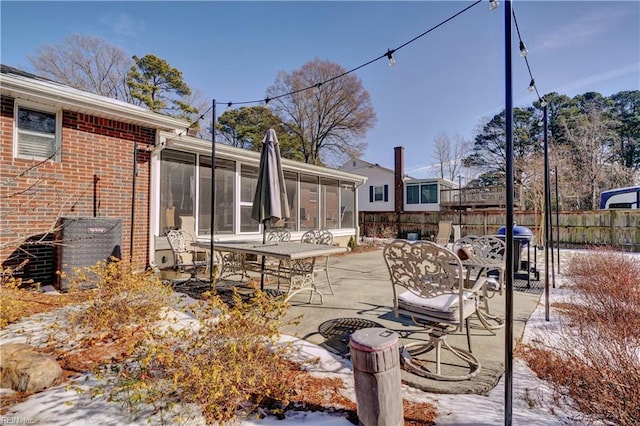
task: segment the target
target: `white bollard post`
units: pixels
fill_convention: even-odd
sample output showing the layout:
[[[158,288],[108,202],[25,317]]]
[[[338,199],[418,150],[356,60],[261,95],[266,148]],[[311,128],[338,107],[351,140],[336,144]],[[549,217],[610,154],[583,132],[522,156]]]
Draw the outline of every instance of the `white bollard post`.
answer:
[[[398,338],[397,333],[383,328],[368,328],[355,331],[351,336],[350,343],[351,358],[353,366],[357,407],[357,415],[361,426],[402,426],[404,422],[404,416],[402,398]]]

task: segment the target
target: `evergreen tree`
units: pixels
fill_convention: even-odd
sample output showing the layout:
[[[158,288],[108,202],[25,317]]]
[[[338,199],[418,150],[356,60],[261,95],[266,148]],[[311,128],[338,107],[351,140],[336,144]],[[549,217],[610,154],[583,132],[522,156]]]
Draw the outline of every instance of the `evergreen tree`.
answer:
[[[172,66],[165,60],[149,54],[143,57],[133,56],[135,64],[130,70],[127,76],[127,81],[132,97],[138,100],[152,111],[187,119],[190,114],[198,113],[195,108],[183,99],[191,94],[191,88],[184,82],[182,72]]]

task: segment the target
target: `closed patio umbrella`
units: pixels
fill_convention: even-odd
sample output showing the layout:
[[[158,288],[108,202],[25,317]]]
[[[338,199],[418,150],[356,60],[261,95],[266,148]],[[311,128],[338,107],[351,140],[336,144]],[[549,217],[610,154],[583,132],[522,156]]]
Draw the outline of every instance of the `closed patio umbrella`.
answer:
[[[251,217],[263,224],[263,244],[266,240],[266,231],[267,225],[279,220],[288,218],[290,215],[283,170],[282,169],[279,145],[276,133],[274,129],[268,129],[264,138],[261,153],[257,184],[252,207]],[[261,289],[263,289],[264,283],[264,272],[265,260],[263,256],[262,262],[261,279]]]

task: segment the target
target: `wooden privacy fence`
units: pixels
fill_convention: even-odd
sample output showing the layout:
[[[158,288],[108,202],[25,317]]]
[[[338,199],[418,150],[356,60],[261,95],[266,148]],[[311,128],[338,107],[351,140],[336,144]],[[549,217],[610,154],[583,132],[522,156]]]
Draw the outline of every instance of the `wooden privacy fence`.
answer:
[[[437,234],[439,221],[450,221],[455,225],[462,223],[461,236],[474,235],[496,234],[501,227],[505,225],[505,210],[482,210],[461,212],[448,211],[432,212],[359,212],[360,236],[387,238],[407,238],[407,233],[418,233],[420,239],[428,239]],[[578,248],[590,245],[609,245],[629,251],[640,252],[640,210],[618,209],[620,210],[574,211],[559,212],[556,220],[556,212],[552,215],[554,245],[558,239],[562,248]],[[517,225],[528,227],[534,232],[536,244],[542,245],[544,238],[542,214],[529,211],[514,211],[514,219]]]

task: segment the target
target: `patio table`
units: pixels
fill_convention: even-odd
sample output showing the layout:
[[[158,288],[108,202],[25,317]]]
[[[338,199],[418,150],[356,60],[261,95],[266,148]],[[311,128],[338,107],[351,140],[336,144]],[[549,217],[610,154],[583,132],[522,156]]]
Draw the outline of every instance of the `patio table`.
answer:
[[[302,291],[311,291],[310,302],[314,292],[318,294],[323,304],[323,295],[316,287],[313,277],[313,271],[316,258],[346,252],[346,247],[329,246],[297,242],[277,242],[269,243],[247,242],[214,242],[214,250],[219,253],[221,262],[220,277],[232,275],[239,275],[248,276],[247,272],[246,255],[252,255],[270,257],[283,261],[286,266],[275,269],[267,269],[258,272],[281,278],[286,278],[289,282],[289,289],[285,300],[289,300],[293,296]],[[210,241],[200,241],[195,244],[202,247],[210,247]]]

